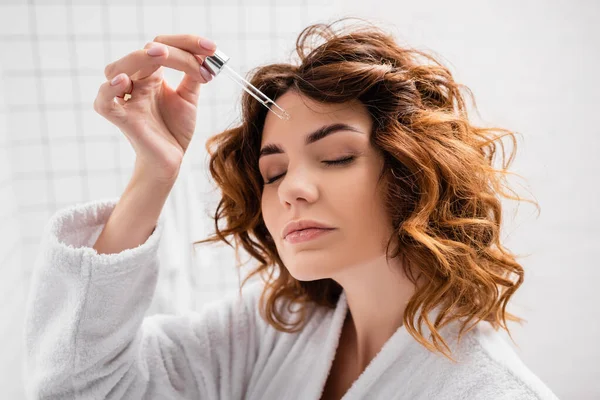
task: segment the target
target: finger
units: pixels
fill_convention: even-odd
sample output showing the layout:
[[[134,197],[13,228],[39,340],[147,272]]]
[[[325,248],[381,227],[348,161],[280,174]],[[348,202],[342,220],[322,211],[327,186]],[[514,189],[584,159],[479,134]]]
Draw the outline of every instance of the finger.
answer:
[[[98,93],[93,105],[95,111],[119,127],[123,121],[126,114],[121,104],[117,104],[115,101],[115,96],[121,96],[128,91],[131,86],[131,79],[125,74],[120,74],[111,81],[107,81],[100,86]]]
[[[150,65],[155,66],[159,63],[155,62],[162,57],[163,58],[167,56],[168,50],[164,47],[157,48],[162,51],[160,54],[156,54],[157,50],[153,51],[154,56],[149,55],[146,48],[142,49],[136,50],[109,64],[105,68],[104,73],[106,78],[110,81],[117,75],[121,73],[125,73],[130,77],[141,69]],[[159,64],[157,68],[161,66]]]
[[[160,43],[150,42],[144,47],[148,50],[158,47],[167,49],[168,55],[165,60],[159,60],[159,67],[164,66],[179,70],[188,75],[190,79],[195,80],[201,83],[207,83],[211,81],[213,77],[206,67],[202,65],[206,56],[193,54],[181,49]],[[158,68],[151,65],[145,69],[140,70],[132,77],[135,79],[142,79],[151,74]],[[153,51],[159,52],[157,49]]]
[[[134,85],[132,77],[128,77],[126,74],[122,74],[124,80],[114,84],[113,86],[119,86],[124,85],[124,88],[120,92],[114,99],[115,102],[121,106],[130,101],[133,95]],[[111,81],[111,85],[122,75],[119,74]]]
[[[147,49],[137,50],[110,64],[106,67],[105,72],[107,79],[111,79],[119,73],[123,72],[135,79],[142,79],[149,75],[147,71],[154,71],[161,66],[172,68],[184,72],[201,81],[206,83],[208,80],[200,73],[200,62],[194,55],[186,51],[170,46],[162,44],[149,44]]]
[[[217,47],[215,43],[206,38],[194,35],[174,34],[176,35],[160,35],[155,38],[154,42],[162,43],[169,46],[181,49],[193,54],[203,55],[206,56],[213,55]]]
[[[216,44],[210,40],[199,36],[191,35],[158,35],[153,41],[146,44],[145,49],[155,46],[157,42],[163,44],[169,48],[174,47],[188,52],[194,55],[202,66],[207,55],[213,55],[216,48]],[[153,73],[156,69],[150,69],[142,72],[138,72],[140,79]],[[212,79],[212,75],[207,70],[202,74],[206,80],[203,83]]]
[[[157,70],[161,68],[161,64],[151,64],[144,67],[142,68],[133,75],[132,74],[132,78],[138,79],[143,79],[151,75]],[[144,49],[148,50],[149,49],[155,46],[155,42],[150,42],[145,45]]]

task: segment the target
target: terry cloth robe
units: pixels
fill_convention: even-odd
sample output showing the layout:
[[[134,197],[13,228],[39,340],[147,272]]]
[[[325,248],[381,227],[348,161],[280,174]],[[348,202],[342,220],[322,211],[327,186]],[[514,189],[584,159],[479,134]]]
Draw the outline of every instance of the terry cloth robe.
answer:
[[[159,314],[145,316],[155,292],[159,267],[157,252],[165,221],[162,213],[153,232],[144,244],[117,254],[98,254],[92,247],[118,200],[94,200],[57,211],[45,226],[39,254],[36,259],[26,308],[24,373],[28,399],[225,399],[273,400],[286,399],[317,400],[323,391],[335,354],[344,320],[348,311],[345,292],[340,297],[334,310],[316,305],[308,315],[308,322],[300,332],[290,334],[277,331],[259,316],[258,302],[264,283],[254,282],[237,293],[208,304],[199,311],[176,315]],[[457,331],[451,323],[440,330],[459,363],[454,363],[438,353],[432,353],[416,341],[403,326],[395,332],[344,396],[344,400],[369,399],[420,399],[551,400],[557,398],[545,384],[526,367],[509,345],[487,322],[480,323],[457,343],[450,340]]]

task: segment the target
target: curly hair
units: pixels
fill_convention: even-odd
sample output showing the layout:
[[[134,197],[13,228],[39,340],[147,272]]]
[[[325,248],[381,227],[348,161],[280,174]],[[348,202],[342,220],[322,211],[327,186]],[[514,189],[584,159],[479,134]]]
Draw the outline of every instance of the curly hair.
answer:
[[[299,63],[265,65],[251,70],[249,81],[274,101],[289,89],[321,102],[340,103],[357,99],[366,107],[374,122],[369,142],[383,155],[384,163],[380,178],[386,181],[385,204],[393,225],[393,232],[386,249],[386,257],[401,257],[406,275],[416,284],[415,272],[425,278],[408,303],[402,321],[412,336],[431,351],[438,351],[453,361],[451,350],[438,330],[453,320],[461,321],[459,338],[482,320],[489,321],[496,330],[500,326],[509,331],[505,321],[524,321],[506,311],[507,302],[524,281],[524,271],[514,255],[501,245],[499,234],[502,220],[501,197],[524,201],[509,187],[506,178],[516,150],[515,134],[507,129],[475,126],[469,122],[465,94],[471,97],[476,110],[474,96],[468,88],[456,82],[448,68],[426,52],[399,45],[392,35],[369,23],[365,26],[336,26],[349,19],[343,18],[328,24],[315,24],[303,29],[295,43]],[[287,270],[265,225],[261,210],[263,182],[258,166],[262,131],[268,110],[245,92],[242,98],[242,119],[239,125],[211,137],[205,144],[210,156],[209,169],[222,194],[214,215],[215,234],[193,244],[223,241],[239,252],[240,244],[258,264],[240,286],[257,273],[266,284],[260,299],[260,313],[267,322],[280,331],[293,332],[301,329],[309,306],[318,305],[334,308],[343,289],[332,279],[297,281]],[[275,305],[282,300],[289,310],[292,303],[299,304],[297,321],[288,321],[283,310]],[[508,158],[502,140],[505,136],[512,141],[513,149]],[[502,151],[501,169],[493,165],[498,146]],[[433,345],[423,336],[422,323],[430,329]],[[433,323],[427,315],[436,308],[441,310]],[[235,246],[227,238],[232,236]]]

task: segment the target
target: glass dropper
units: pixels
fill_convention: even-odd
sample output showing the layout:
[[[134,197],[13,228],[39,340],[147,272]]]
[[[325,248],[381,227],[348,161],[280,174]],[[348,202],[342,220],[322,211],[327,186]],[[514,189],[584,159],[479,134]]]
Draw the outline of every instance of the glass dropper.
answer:
[[[267,96],[249,82],[239,75],[226,64],[230,58],[221,51],[217,49],[213,56],[207,56],[203,64],[213,76],[218,75],[221,71],[225,71],[226,75],[239,85],[249,94],[280,118],[283,120],[289,120],[291,116],[287,112]]]

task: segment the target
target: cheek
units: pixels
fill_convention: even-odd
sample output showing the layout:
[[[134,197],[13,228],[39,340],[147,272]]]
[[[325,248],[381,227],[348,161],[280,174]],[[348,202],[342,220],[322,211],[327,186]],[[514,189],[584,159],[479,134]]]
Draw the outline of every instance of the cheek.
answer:
[[[277,199],[274,192],[270,190],[264,190],[261,199],[261,207],[263,219],[267,228],[273,237],[273,229],[276,229],[273,225],[275,221],[274,217],[276,214],[275,208]]]
[[[373,172],[367,166],[355,169],[343,179],[337,178],[328,183],[328,190],[336,203],[348,210],[353,209],[353,212],[361,212],[367,207],[371,207],[375,197],[375,180]]]
[[[352,231],[354,235],[362,236],[368,234],[374,235],[386,226],[388,222],[387,214],[385,210],[384,201],[381,189],[377,187],[377,181],[380,170],[375,165],[363,168],[359,168],[354,171],[350,179],[331,182],[330,192],[330,196],[332,196],[331,203],[336,205],[336,210],[341,214],[340,217],[351,224],[347,227]]]

